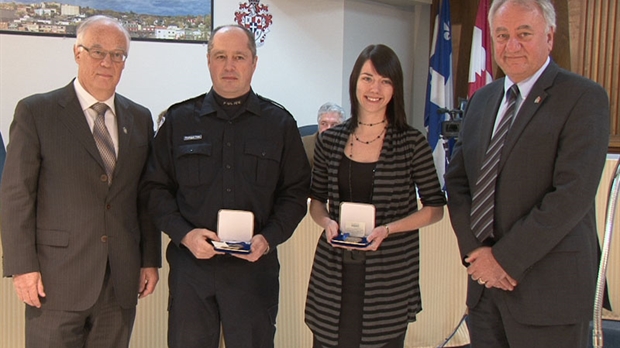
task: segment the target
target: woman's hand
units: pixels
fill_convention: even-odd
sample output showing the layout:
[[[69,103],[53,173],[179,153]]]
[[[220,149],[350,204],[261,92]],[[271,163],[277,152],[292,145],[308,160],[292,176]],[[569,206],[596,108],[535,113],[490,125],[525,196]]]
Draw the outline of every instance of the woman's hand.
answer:
[[[339,232],[339,224],[335,221],[330,219],[325,227],[325,234],[328,242],[331,244],[332,239],[338,236]]]
[[[379,247],[384,239],[387,238],[390,233],[389,227],[386,224],[381,226],[375,227],[366,239],[371,243],[366,247],[361,250],[372,251],[376,251]]]

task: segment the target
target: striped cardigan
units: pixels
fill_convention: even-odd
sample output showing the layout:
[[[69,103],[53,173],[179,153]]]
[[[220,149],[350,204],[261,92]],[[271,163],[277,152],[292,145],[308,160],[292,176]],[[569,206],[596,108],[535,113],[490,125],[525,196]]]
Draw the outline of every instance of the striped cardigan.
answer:
[[[385,239],[378,250],[366,252],[366,266],[362,337],[361,347],[378,347],[406,332],[408,322],[415,322],[416,314],[421,311],[421,301],[419,285],[419,231],[394,234]],[[387,130],[374,178],[372,202],[376,207],[376,226],[382,225],[405,217],[417,211],[417,189],[423,206],[444,206],[446,202],[437,177],[429,144],[422,133],[410,126],[405,132],[397,132],[391,125]],[[318,242],[309,283],[305,312],[305,321],[319,342],[325,347],[337,347],[342,283],[342,249],[335,248],[328,244],[323,233]],[[311,198],[328,203],[329,217],[338,222],[340,202],[338,184],[338,170],[350,132],[348,126],[350,121],[323,132],[316,143]]]

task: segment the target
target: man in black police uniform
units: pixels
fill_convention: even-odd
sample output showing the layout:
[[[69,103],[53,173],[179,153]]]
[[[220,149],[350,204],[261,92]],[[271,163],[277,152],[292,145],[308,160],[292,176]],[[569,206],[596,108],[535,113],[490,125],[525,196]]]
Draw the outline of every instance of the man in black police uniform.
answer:
[[[215,28],[208,46],[207,60],[214,87],[206,94],[171,106],[156,137],[143,183],[150,196],[149,208],[158,227],[172,239],[166,253],[171,270],[169,278],[170,293],[168,342],[170,347],[218,348],[221,323],[227,347],[273,347],[279,290],[279,266],[276,247],[290,237],[305,214],[310,178],[310,170],[295,120],[283,107],[254,93],[251,87],[251,79],[257,63],[256,45],[252,34],[243,27],[229,25]],[[210,242],[220,240],[217,235],[217,216],[220,209],[250,210],[254,215],[254,232],[250,254],[224,254],[215,250]]]

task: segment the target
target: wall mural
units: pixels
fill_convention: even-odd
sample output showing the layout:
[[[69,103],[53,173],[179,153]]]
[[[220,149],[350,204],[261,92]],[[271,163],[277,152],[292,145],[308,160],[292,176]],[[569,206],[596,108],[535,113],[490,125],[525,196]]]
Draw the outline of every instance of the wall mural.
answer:
[[[194,42],[203,43],[208,41],[213,21],[212,14],[213,0],[62,0],[58,2],[34,0],[20,0],[12,2],[0,2],[0,33],[31,35],[42,35],[66,37],[75,37],[77,27],[81,21],[90,16],[102,14],[117,18],[130,33],[133,40],[187,42]]]

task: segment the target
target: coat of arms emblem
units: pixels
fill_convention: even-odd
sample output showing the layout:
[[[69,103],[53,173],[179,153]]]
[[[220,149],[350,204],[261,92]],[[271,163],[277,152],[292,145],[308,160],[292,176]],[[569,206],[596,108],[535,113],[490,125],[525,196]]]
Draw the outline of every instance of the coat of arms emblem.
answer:
[[[254,35],[256,43],[259,47],[263,45],[267,34],[270,30],[269,27],[272,23],[272,16],[268,11],[268,5],[260,4],[260,0],[249,0],[248,2],[239,4],[239,10],[235,12],[235,21],[240,25],[250,30]]]

